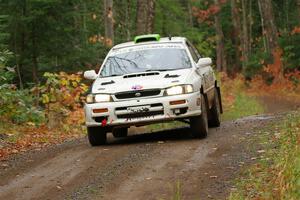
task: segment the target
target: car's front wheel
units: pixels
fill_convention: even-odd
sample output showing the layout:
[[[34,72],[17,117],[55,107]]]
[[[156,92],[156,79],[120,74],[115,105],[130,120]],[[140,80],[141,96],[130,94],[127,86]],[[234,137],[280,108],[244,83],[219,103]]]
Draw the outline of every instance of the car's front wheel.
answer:
[[[115,128],[112,133],[115,138],[117,138],[126,137],[128,134],[128,128]]]
[[[199,116],[194,117],[190,118],[190,126],[192,134],[193,137],[198,138],[203,138],[207,137],[208,131],[208,124],[207,113],[207,109],[204,96],[205,95],[201,94],[201,115]]]
[[[88,137],[89,142],[91,145],[92,146],[97,146],[105,144],[107,139],[107,131],[102,127],[87,127]]]

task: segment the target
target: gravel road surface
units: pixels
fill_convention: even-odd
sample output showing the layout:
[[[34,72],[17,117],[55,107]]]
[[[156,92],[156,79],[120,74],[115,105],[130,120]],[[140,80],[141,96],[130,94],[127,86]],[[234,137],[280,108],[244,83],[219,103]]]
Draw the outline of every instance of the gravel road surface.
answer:
[[[186,127],[152,133],[145,133],[143,129],[136,129],[130,133],[129,137],[122,139],[116,139],[109,135],[108,144],[100,147],[91,147],[86,138],[71,141],[44,149],[15,156],[7,161],[0,162],[0,199],[6,200],[15,199],[102,199],[106,200],[119,199],[125,200],[158,199],[171,199],[176,193],[180,192],[183,199],[225,199],[234,188],[234,179],[238,177],[240,172],[259,156],[257,151],[264,147],[257,142],[257,136],[262,129],[272,122],[279,120],[283,115],[270,114],[247,117],[233,121],[223,122],[221,127],[210,129],[207,139],[194,139],[190,137],[190,130]]]

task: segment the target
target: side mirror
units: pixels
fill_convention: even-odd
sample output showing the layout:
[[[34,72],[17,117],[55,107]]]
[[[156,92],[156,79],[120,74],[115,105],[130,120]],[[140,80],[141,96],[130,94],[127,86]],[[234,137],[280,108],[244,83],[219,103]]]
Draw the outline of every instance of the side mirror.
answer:
[[[203,67],[204,67],[212,65],[212,59],[210,58],[200,58],[197,63],[197,67],[200,67],[198,68]]]
[[[89,70],[84,72],[84,77],[85,79],[94,80],[97,78],[97,74],[96,74],[95,70]]]

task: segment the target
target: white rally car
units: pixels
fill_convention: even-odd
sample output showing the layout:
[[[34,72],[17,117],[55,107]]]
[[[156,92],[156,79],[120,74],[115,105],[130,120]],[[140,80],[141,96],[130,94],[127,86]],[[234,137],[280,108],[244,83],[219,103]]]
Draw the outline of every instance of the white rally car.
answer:
[[[94,70],[86,71],[83,76],[88,79],[95,80],[87,96],[85,107],[86,124],[87,128],[89,141],[92,146],[99,145],[106,143],[107,133],[112,132],[115,137],[126,137],[129,126],[141,126],[149,124],[175,120],[184,121],[190,124],[192,136],[199,138],[203,138],[207,136],[208,130],[208,126],[220,126],[220,113],[222,113],[221,95],[219,87],[212,68],[211,69],[212,60],[209,58],[201,58],[198,52],[186,38],[180,37],[172,37],[162,38],[157,34],[145,35],[135,37],[134,41],[121,44],[115,46],[110,50],[101,67],[98,74]]]

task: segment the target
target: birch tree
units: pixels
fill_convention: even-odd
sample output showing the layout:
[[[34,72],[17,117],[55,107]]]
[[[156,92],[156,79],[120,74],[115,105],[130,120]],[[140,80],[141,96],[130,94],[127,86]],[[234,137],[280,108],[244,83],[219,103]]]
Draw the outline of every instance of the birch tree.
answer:
[[[214,17],[216,34],[217,39],[216,43],[217,43],[216,51],[217,57],[217,70],[220,71],[226,71],[227,67],[227,63],[225,51],[224,39],[224,35],[221,23],[220,22],[219,12],[217,13],[216,13]],[[219,7],[219,9],[221,9],[221,5],[219,1],[218,0],[214,0],[215,6]]]

